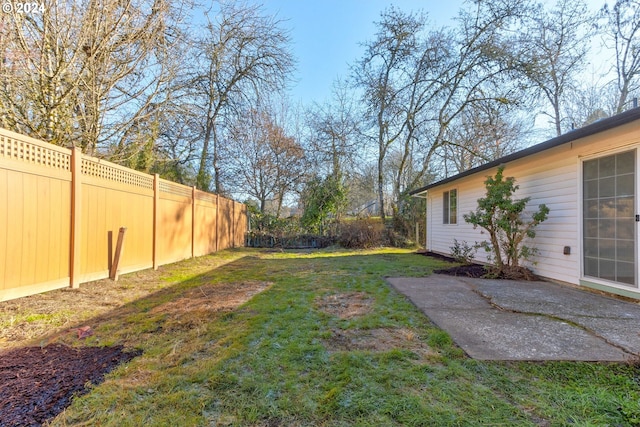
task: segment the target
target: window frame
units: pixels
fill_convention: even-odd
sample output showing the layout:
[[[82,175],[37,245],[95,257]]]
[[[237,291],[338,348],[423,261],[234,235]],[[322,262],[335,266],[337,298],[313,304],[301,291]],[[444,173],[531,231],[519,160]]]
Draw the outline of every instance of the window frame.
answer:
[[[443,192],[443,225],[457,225],[458,201],[458,192],[457,188],[454,188]],[[454,201],[452,210],[452,199]]]

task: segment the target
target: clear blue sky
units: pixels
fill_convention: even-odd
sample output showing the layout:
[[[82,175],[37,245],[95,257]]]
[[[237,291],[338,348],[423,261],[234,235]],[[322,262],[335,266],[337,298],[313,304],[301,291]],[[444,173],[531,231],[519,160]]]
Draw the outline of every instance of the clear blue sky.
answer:
[[[313,101],[322,102],[329,98],[333,82],[337,77],[346,78],[350,72],[349,66],[359,59],[363,52],[361,44],[373,38],[376,30],[374,22],[379,21],[381,12],[391,5],[403,11],[422,10],[428,14],[430,20],[437,26],[448,25],[457,14],[463,0],[398,0],[394,1],[382,0],[267,0],[260,2],[255,3],[262,3],[266,11],[284,21],[283,26],[290,30],[294,54],[297,58],[296,82],[291,89],[292,100],[307,104]]]
[[[379,20],[381,12],[391,5],[403,11],[416,11],[421,10],[427,13],[431,23],[435,26],[453,25],[452,19],[456,16],[464,0],[279,0],[253,0],[258,4],[262,4],[268,14],[275,14],[284,21],[283,26],[290,30],[293,46],[293,51],[298,60],[296,76],[296,81],[291,90],[292,101],[308,104],[314,101],[321,103],[330,97],[332,84],[337,77],[346,78],[350,72],[349,65],[354,63],[362,56],[363,50],[360,44],[373,38],[376,30],[374,22]],[[587,0],[591,9],[595,10],[604,4],[605,0]]]

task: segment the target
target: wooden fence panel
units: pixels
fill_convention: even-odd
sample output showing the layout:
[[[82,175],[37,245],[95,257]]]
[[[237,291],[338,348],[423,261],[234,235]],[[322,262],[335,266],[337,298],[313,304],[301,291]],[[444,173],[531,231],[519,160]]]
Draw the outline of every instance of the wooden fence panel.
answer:
[[[0,300],[11,299],[68,286],[69,282],[71,181],[70,160],[70,151],[63,148],[57,147],[8,131],[0,133]]]
[[[110,264],[109,233],[112,237],[112,251],[114,253],[120,227],[127,229],[118,269],[121,274],[209,253],[229,247],[243,245],[246,226],[246,206],[227,199],[95,158],[82,155],[79,149],[69,150],[0,128],[0,301],[10,299],[108,277]]]
[[[196,226],[194,228],[194,256],[199,256],[211,253],[217,251],[216,238],[217,216],[217,201],[218,197],[216,195],[196,190],[194,204],[195,208],[194,213],[194,222]]]
[[[110,258],[114,255],[109,253],[109,233],[111,233],[112,247],[113,253],[120,227],[126,227],[126,244],[119,262],[119,272],[124,273],[148,268],[153,265],[153,224],[151,220],[153,216],[153,177],[115,164],[84,156],[82,160],[81,208],[80,257],[81,255],[79,281],[84,282],[109,277]]]
[[[161,179],[160,184],[158,236],[157,256],[160,264],[164,264],[179,261],[188,258],[192,256],[192,188]]]
[[[234,247],[241,247],[245,245],[245,235],[248,229],[247,216],[247,205],[240,203],[234,201],[234,229],[233,231]]]
[[[218,250],[228,249],[232,246],[233,205],[231,200],[222,198],[219,198],[218,209],[217,240],[218,238]]]

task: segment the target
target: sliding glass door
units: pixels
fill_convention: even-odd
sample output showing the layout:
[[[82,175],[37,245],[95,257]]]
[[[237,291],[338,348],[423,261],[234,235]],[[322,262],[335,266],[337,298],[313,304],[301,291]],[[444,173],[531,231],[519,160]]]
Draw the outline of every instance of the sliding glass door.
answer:
[[[637,287],[636,196],[636,151],[632,150],[583,162],[583,263],[584,275],[613,282],[627,286]]]

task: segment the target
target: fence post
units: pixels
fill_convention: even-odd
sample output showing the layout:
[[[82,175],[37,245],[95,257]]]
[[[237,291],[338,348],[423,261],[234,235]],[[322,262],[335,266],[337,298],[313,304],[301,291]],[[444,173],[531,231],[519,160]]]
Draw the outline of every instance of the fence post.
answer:
[[[159,197],[160,193],[159,188],[159,174],[155,173],[154,176],[153,193],[154,191],[153,200],[153,246],[152,251],[153,265],[153,269],[157,270],[159,265],[158,258],[158,247],[159,241],[158,237],[159,233]]]
[[[196,227],[195,221],[196,223],[196,186],[192,186],[192,196],[191,194],[192,202],[192,216],[191,239],[191,257],[193,258],[195,255],[195,239],[196,235],[195,231]]]
[[[73,147],[71,155],[71,230],[70,267],[70,288],[79,288],[80,283],[81,243],[80,235],[81,231],[81,185],[82,181],[81,177],[82,151],[77,147]]]
[[[220,205],[219,202],[219,196],[220,195],[216,194],[216,242],[215,247],[216,253],[219,249],[219,231],[220,233],[219,216]]]

